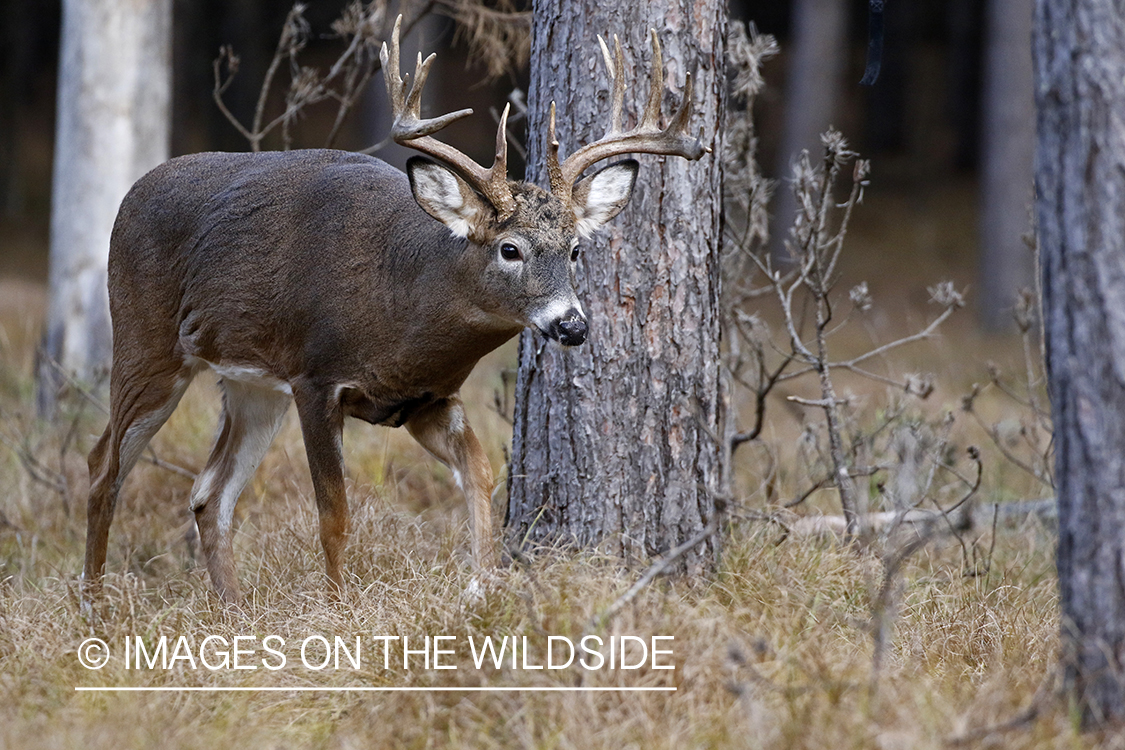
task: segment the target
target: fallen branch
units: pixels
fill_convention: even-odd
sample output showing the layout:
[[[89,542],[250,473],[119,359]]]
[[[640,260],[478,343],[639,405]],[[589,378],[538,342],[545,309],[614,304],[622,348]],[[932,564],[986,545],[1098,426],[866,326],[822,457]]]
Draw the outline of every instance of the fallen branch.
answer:
[[[1055,498],[1042,499],[1002,503],[992,503],[964,510],[946,511],[941,510],[919,509],[870,513],[863,516],[860,521],[875,534],[895,524],[916,526],[929,524],[946,517],[956,528],[963,529],[991,526],[995,515],[998,525],[1015,526],[1033,515],[1044,521],[1057,518],[1057,507]],[[789,524],[790,531],[797,536],[816,537],[836,536],[842,537],[846,534],[847,524],[844,515],[814,515],[800,518]]]

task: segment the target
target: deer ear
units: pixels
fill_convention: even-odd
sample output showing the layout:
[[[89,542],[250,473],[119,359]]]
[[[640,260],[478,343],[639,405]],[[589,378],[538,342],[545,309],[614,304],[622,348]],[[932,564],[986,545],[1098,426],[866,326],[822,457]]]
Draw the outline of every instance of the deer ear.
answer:
[[[407,161],[406,169],[413,195],[418,205],[430,215],[448,227],[455,236],[467,237],[484,222],[488,209],[487,204],[462,178],[448,168],[422,157],[412,157]]]
[[[572,192],[574,213],[577,221],[577,232],[584,237],[588,237],[623,210],[630,198],[639,166],[636,160],[628,159],[604,168],[592,175],[579,181]]]

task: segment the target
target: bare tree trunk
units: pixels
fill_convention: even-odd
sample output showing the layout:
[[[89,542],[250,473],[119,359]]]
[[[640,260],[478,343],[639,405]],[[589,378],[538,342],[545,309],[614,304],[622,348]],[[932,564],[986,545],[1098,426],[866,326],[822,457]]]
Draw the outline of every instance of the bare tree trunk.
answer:
[[[984,50],[984,84],[982,94],[983,131],[982,135],[980,241],[980,312],[983,325],[992,331],[1012,327],[1012,312],[1019,290],[1033,286],[1034,258],[1022,239],[1029,227],[1029,207],[1032,201],[1034,124],[1034,101],[1031,55],[1031,22],[1034,0],[989,0],[987,8],[986,38]]]
[[[829,128],[836,113],[836,97],[841,88],[841,80],[845,59],[847,27],[847,3],[843,0],[796,0],[792,4],[791,38],[786,75],[784,131],[778,157],[776,176],[781,182],[775,195],[770,240],[771,254],[776,261],[789,261],[783,246],[797,210],[797,203],[788,182],[792,175],[792,166],[802,150],[808,149],[815,163],[823,152],[819,136]]]
[[[49,285],[50,300],[38,372],[38,405],[43,416],[53,412],[60,382],[55,363],[85,382],[95,380],[109,365],[111,350],[106,274],[110,233],[120,201],[136,179],[168,157],[171,65],[171,0],[64,0],[52,197]]]
[[[580,295],[590,321],[591,334],[585,346],[565,351],[526,331],[521,339],[509,497],[513,540],[560,541],[599,548],[612,554],[643,558],[664,552],[699,533],[714,515],[714,495],[725,489],[724,393],[720,371],[719,310],[722,164],[714,155],[697,162],[642,156],[637,186],[630,205],[600,238],[585,243],[579,270]],[[627,106],[643,106],[651,70],[648,29],[658,30],[663,47],[667,85],[680,90],[686,72],[698,66],[695,88],[695,124],[711,137],[725,105],[724,59],[725,5],[720,0],[610,4],[588,0],[538,0],[535,5],[529,102],[529,164],[542,170],[549,102],[559,104],[559,139],[566,153],[601,136],[609,122],[608,90],[595,35],[619,35],[626,50]],[[717,542],[714,537],[687,554],[684,567],[695,573],[712,562]]]
[[[1118,2],[1107,0],[1037,0],[1034,40],[1039,133],[1036,180],[1048,372],[1054,420],[1059,524],[1058,568],[1062,617],[1062,658],[1068,687],[1087,727],[1125,722],[1125,512],[1125,131],[1121,117],[1125,109],[1125,21]]]

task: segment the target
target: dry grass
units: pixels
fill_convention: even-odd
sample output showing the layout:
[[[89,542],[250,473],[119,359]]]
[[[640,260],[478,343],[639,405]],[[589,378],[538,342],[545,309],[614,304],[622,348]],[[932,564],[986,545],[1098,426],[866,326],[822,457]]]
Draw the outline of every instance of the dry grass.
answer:
[[[186,504],[189,481],[149,465],[140,465],[126,486],[111,535],[106,596],[93,613],[82,613],[76,591],[84,537],[84,469],[75,455],[63,467],[75,491],[69,501],[29,479],[8,450],[0,453],[0,747],[38,748],[393,747],[680,748],[688,747],[931,748],[968,729],[1005,721],[1027,706],[1054,666],[1058,629],[1052,534],[1036,525],[998,534],[988,574],[966,577],[958,545],[933,543],[906,564],[893,645],[878,674],[872,670],[871,603],[883,576],[879,557],[822,540],[782,539],[776,526],[740,522],[732,530],[720,568],[707,580],[657,580],[599,633],[589,623],[639,575],[595,554],[543,550],[501,572],[481,601],[464,595],[474,577],[467,561],[468,536],[458,495],[447,474],[398,431],[358,427],[346,433],[355,527],[349,554],[351,583],[342,603],[326,602],[311,492],[298,433],[291,419],[240,503],[236,553],[247,604],[239,612],[220,606],[192,553]],[[467,637],[519,635],[540,643],[550,634],[578,639],[587,634],[674,635],[674,671],[473,669],[465,644]],[[125,669],[119,651],[126,636],[202,639],[267,634],[284,637],[289,661],[281,670]],[[368,639],[361,670],[301,668],[294,647],[309,636],[456,635],[458,670],[385,669]],[[3,283],[0,296],[0,413],[6,426],[46,435],[42,455],[51,457],[54,435],[27,422],[30,362],[40,291]],[[74,686],[676,686],[675,693],[75,693]],[[201,383],[154,442],[162,457],[196,469],[206,456],[216,409],[213,388]],[[1038,721],[981,743],[1012,748],[1098,746],[1099,738],[1076,736],[1064,708],[1052,704]],[[489,360],[471,381],[472,418],[499,467],[506,433],[503,422],[487,410],[498,369],[513,358],[507,349]],[[108,641],[119,655],[99,672],[80,667],[75,649],[94,634]],[[998,467],[986,490],[988,497],[1025,491],[1025,479]],[[84,420],[80,443],[87,449],[102,420],[94,414]],[[788,431],[779,410],[773,440]],[[986,529],[977,546],[992,545]]]

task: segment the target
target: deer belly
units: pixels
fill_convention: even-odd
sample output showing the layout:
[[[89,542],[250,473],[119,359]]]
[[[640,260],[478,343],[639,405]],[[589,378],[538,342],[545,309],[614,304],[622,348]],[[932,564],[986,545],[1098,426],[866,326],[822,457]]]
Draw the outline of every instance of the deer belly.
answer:
[[[223,380],[235,381],[246,385],[278,391],[292,396],[292,389],[289,383],[275,376],[262,368],[247,365],[231,364],[219,364],[207,361],[200,360],[213,370]]]
[[[340,402],[346,416],[351,416],[376,425],[399,427],[406,423],[414,413],[435,400],[434,394],[428,392],[416,397],[401,399],[380,400],[372,398],[360,390],[353,388],[342,388],[340,395]]]

